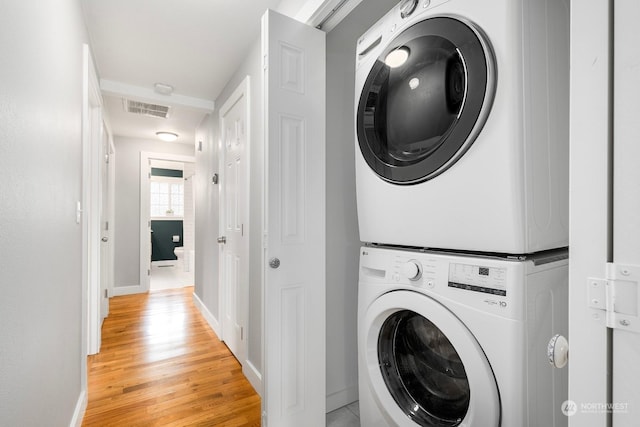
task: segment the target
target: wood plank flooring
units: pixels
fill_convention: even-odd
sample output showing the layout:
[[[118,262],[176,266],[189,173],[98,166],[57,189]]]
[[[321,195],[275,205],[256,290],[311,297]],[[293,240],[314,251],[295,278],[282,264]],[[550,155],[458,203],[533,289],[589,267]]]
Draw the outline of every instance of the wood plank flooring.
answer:
[[[111,299],[110,315],[103,324],[101,353],[88,358],[88,404],[82,426],[221,426],[225,427],[260,426],[260,399],[242,373],[240,365],[227,348],[210,329],[192,302],[193,286],[136,295],[115,297]]]

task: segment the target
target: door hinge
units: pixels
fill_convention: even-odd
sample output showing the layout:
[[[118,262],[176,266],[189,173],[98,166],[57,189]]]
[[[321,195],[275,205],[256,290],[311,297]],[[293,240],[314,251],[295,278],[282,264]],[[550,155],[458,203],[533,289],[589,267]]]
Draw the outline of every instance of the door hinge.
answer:
[[[268,412],[264,411],[262,413],[262,424],[261,422],[262,427],[267,427],[267,413]]]
[[[108,289],[105,289],[104,292],[104,298],[109,298]]]
[[[606,325],[610,328],[632,332],[640,333],[640,317],[637,312],[640,305],[640,294],[638,290],[640,279],[640,266],[611,263],[606,264],[606,278],[588,278],[588,291],[589,307],[604,311],[606,315]]]
[[[241,325],[240,330],[240,337],[241,341],[244,340],[244,335],[243,333],[244,329]]]
[[[150,273],[150,269],[147,270],[147,274],[149,277]]]

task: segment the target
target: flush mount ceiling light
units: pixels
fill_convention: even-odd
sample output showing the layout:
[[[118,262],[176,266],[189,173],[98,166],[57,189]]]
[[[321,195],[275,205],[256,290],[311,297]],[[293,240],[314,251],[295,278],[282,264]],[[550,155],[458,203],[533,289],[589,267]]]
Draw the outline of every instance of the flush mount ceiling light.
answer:
[[[404,64],[407,60],[409,56],[409,49],[406,47],[401,47],[388,53],[385,59],[385,64],[392,68],[397,68]]]
[[[162,140],[168,142],[172,142],[177,140],[179,135],[175,133],[166,131],[160,131],[155,134]]]
[[[171,95],[174,89],[171,85],[163,83],[155,83],[154,86],[154,91],[157,93],[164,95]]]

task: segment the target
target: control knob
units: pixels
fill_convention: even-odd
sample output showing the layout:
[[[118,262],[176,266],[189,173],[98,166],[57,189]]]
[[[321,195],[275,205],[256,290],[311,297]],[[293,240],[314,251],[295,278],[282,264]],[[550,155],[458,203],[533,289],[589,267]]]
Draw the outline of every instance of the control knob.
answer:
[[[411,15],[415,10],[418,4],[419,0],[403,0],[400,5],[400,9],[401,17],[404,19]]]
[[[404,276],[405,276],[412,281],[416,281],[420,279],[422,275],[422,269],[421,265],[418,261],[414,260],[409,260],[402,265],[401,270]]]
[[[547,351],[548,360],[551,365],[557,368],[563,368],[567,364],[568,360],[569,345],[567,340],[564,336],[557,334],[551,338],[548,344]]]

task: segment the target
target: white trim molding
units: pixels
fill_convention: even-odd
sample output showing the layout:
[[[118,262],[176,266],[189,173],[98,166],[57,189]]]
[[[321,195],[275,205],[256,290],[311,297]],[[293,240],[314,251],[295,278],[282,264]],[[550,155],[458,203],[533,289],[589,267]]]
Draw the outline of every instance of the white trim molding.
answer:
[[[221,335],[219,322],[202,301],[194,291],[193,296],[193,301],[197,309],[198,309],[205,320],[219,339]]]
[[[69,425],[71,427],[81,427],[82,423],[87,406],[88,402],[87,393],[86,389],[82,389],[77,401],[71,421]]]
[[[243,373],[253,387],[257,394],[263,399],[263,390],[262,375],[260,372],[250,360],[245,360],[242,365],[242,369]]]

